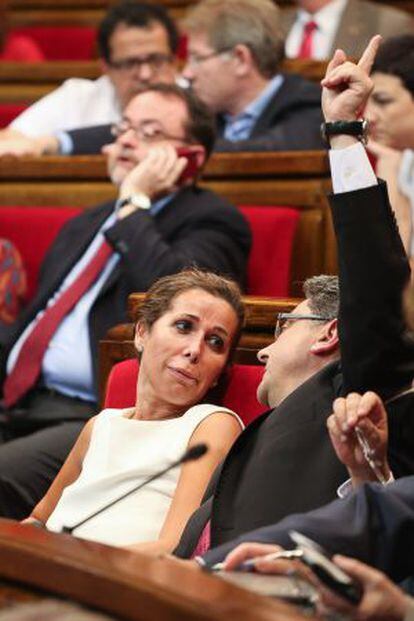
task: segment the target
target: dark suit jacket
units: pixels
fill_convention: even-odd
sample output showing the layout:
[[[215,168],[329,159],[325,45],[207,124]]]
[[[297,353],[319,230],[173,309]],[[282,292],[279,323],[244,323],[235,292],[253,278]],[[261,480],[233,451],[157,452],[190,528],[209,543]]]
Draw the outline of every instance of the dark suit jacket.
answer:
[[[382,570],[398,582],[413,574],[414,564],[412,554],[414,547],[414,476],[408,476],[385,487],[378,484],[365,484],[346,499],[335,501],[321,508],[306,514],[298,514],[290,516],[278,523],[246,534],[230,543],[210,551],[203,557],[208,567],[223,560],[229,551],[243,541],[275,543],[291,549],[292,545],[288,532],[293,529],[301,532],[319,543],[329,551],[355,557]]]
[[[383,185],[331,197],[334,221],[338,242],[341,298],[339,318],[339,331],[342,355],[341,362],[331,363],[290,394],[279,406],[256,419],[236,440],[215,480],[215,492],[211,504],[211,542],[213,547],[231,540],[250,530],[275,522],[292,513],[311,510],[335,498],[337,488],[347,477],[346,470],[335,456],[326,428],[326,418],[331,414],[333,398],[354,391],[376,390],[382,397],[387,398],[409,385],[414,374],[414,344],[404,338],[404,323],[401,310],[401,293],[409,275],[408,264],[388,201],[386,189]],[[392,466],[397,476],[414,472],[414,433],[412,419],[413,392],[406,398],[390,403],[388,412],[391,430],[390,453]],[[204,506],[188,524],[176,553],[187,557],[192,552],[209,513],[209,507]]]
[[[380,34],[385,38],[404,34],[412,34],[414,30],[414,19],[410,14],[396,8],[365,0],[349,0],[344,11],[330,51],[327,56],[331,57],[336,48],[341,48],[352,57],[359,58],[373,35]],[[286,37],[295,21],[297,12],[293,7],[283,10],[282,17],[282,29]]]
[[[240,212],[226,201],[212,192],[198,188],[189,187],[179,191],[175,197],[156,215],[140,210],[117,222],[105,232],[107,240],[122,257],[104,285],[91,310],[89,317],[89,331],[96,386],[97,382],[97,345],[109,328],[116,324],[127,320],[127,297],[132,292],[145,291],[158,277],[175,272],[194,264],[233,277],[243,285],[245,281],[246,267],[251,241],[249,227]],[[71,220],[63,227],[45,258],[41,270],[38,292],[16,325],[7,334],[2,334],[1,371],[4,376],[7,357],[11,348],[27,325],[46,304],[70,270],[86,249],[102,224],[113,210],[114,202],[88,210]]]
[[[320,125],[322,121],[320,106],[320,86],[295,75],[284,75],[284,82],[269,103],[254,126],[251,137],[247,140],[232,142],[221,137],[224,128],[222,119],[218,118],[218,128],[219,136],[215,145],[215,152],[258,151],[273,151],[319,149],[324,147],[320,136]],[[74,146],[73,155],[99,153],[103,145],[114,141],[108,124],[99,126],[69,131]]]

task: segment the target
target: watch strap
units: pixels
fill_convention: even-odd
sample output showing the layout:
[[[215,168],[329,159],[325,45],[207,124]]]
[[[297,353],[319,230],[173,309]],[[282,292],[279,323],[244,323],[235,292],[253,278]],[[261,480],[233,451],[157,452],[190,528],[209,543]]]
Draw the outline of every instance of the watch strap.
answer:
[[[321,135],[324,141],[329,144],[329,138],[338,135],[352,135],[365,144],[367,140],[369,125],[367,119],[360,119],[362,120],[348,121],[340,120],[332,122],[321,123]]]

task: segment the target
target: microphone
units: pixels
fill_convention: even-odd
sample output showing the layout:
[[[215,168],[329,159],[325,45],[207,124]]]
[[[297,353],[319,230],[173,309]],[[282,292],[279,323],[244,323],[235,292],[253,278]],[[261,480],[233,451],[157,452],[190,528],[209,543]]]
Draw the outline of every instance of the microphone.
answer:
[[[176,467],[181,465],[187,462],[197,460],[207,453],[209,447],[204,443],[199,443],[187,449],[183,455],[177,460],[173,462],[162,470],[149,477],[139,484],[127,492],[102,507],[73,526],[63,526],[61,532],[71,534],[78,528],[132,494],[138,491],[153,481],[157,479]]]

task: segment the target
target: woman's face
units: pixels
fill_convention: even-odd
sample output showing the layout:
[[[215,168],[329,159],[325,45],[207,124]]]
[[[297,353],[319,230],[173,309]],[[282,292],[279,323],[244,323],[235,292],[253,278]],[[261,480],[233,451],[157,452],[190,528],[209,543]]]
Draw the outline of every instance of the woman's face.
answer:
[[[219,377],[227,361],[238,323],[235,311],[225,300],[216,297],[200,289],[189,289],[173,299],[170,309],[155,322],[149,330],[142,324],[138,324],[135,342],[137,348],[143,347],[139,377],[139,400],[144,397],[162,405],[171,405],[181,410],[199,402]]]
[[[366,116],[371,123],[370,134],[373,139],[387,146],[400,150],[407,148],[414,148],[414,100],[410,92],[404,86],[401,80],[396,76],[380,73],[374,73],[372,77],[374,84],[374,90],[367,105]]]

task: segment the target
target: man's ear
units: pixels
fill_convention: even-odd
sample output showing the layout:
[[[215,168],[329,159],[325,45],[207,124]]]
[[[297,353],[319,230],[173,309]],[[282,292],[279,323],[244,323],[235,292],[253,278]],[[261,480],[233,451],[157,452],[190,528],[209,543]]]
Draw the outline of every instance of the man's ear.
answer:
[[[314,355],[325,356],[330,355],[336,352],[339,348],[339,337],[338,332],[337,319],[332,319],[331,321],[327,322],[319,333],[316,341],[311,345],[310,350]]]
[[[232,53],[237,62],[236,67],[236,73],[239,77],[243,77],[247,73],[249,73],[253,64],[254,64],[254,60],[250,49],[246,45],[242,44],[238,44],[233,48]]]

